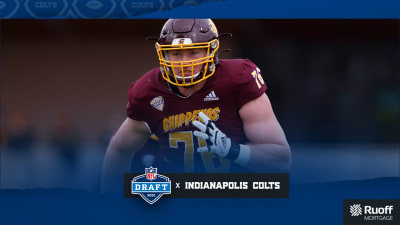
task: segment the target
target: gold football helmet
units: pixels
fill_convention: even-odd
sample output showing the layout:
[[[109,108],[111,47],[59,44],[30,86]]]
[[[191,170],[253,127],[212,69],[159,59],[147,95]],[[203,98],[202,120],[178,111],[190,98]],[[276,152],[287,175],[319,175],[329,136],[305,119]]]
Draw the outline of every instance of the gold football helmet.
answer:
[[[162,29],[159,40],[156,44],[156,48],[159,59],[161,72],[164,79],[170,83],[177,86],[191,86],[200,82],[208,78],[214,74],[218,61],[217,52],[219,48],[218,32],[214,23],[209,19],[169,19],[165,24]],[[185,50],[193,52],[193,57],[189,58],[182,58],[178,61],[172,54],[177,55],[181,55]]]

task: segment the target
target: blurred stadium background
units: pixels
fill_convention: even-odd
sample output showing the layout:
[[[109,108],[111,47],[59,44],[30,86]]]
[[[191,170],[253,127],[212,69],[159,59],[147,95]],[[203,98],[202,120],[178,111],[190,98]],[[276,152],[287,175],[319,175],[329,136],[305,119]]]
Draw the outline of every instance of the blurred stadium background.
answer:
[[[299,183],[362,179],[390,176],[399,176],[399,144],[400,104],[399,81],[399,22],[394,20],[215,20],[220,33],[231,32],[234,37],[221,39],[222,49],[232,49],[221,54],[221,58],[249,58],[260,67],[268,87],[267,91],[278,119],[285,131],[292,148],[293,164],[291,171],[291,181]],[[1,20],[1,188],[22,188],[53,187],[98,190],[104,152],[111,136],[125,118],[128,85],[151,68],[159,66],[153,42],[146,42],[145,37],[157,37],[165,20]],[[143,165],[152,161],[152,152],[141,151],[133,160],[135,165],[142,170]]]

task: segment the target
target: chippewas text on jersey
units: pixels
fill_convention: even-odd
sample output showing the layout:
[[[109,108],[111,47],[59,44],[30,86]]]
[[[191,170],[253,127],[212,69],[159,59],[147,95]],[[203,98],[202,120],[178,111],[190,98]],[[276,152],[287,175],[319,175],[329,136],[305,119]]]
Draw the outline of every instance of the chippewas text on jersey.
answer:
[[[213,107],[215,108],[210,108],[195,110],[183,113],[173,115],[163,118],[163,131],[166,132],[179,128],[183,127],[183,125],[188,126],[189,126],[191,122],[197,120],[201,121],[201,118],[197,115],[201,112],[205,113],[212,121],[217,121],[219,118],[220,108],[218,107]]]

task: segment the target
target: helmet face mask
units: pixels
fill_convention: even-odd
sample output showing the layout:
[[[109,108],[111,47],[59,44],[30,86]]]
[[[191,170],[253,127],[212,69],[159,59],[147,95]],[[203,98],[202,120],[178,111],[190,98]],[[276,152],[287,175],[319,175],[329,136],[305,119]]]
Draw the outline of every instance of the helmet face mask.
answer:
[[[186,44],[176,45],[161,45],[158,43],[156,43],[156,47],[160,63],[163,78],[170,83],[177,86],[188,86],[196,84],[206,79],[214,74],[215,70],[215,61],[214,63],[215,54],[219,46],[218,41],[216,39],[209,42],[203,43]],[[199,50],[204,50],[202,55],[198,58],[194,58],[189,60],[172,60],[171,52],[182,51],[190,51],[192,50],[194,51]],[[210,46],[216,46],[214,49]]]
[[[194,20],[182,19],[179,20],[171,19],[166,22],[162,30],[159,41],[156,44],[156,49],[160,63],[161,72],[164,79],[173,85],[186,87],[194,85],[208,78],[214,74],[217,62],[217,58],[216,54],[219,47],[218,34],[214,24],[210,19],[198,19]]]

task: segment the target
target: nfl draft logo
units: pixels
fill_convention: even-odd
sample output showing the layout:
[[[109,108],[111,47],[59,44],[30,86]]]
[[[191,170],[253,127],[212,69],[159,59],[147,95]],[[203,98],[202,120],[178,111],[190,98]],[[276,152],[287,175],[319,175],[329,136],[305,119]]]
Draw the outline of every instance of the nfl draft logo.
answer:
[[[149,167],[151,168],[145,168],[145,174],[140,175],[133,178],[131,184],[131,193],[134,194],[140,195],[144,200],[150,204],[152,204],[159,200],[164,194],[171,194],[171,183],[168,177],[161,175],[157,174],[157,168]]]

